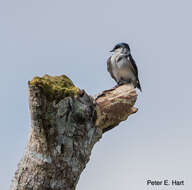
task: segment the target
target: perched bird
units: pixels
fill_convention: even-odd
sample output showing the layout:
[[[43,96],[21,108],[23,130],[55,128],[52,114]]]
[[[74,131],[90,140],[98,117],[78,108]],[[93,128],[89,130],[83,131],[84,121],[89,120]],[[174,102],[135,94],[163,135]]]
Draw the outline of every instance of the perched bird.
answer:
[[[121,84],[129,83],[133,84],[134,88],[136,88],[136,87],[141,91],[142,91],[138,76],[138,70],[135,62],[131,54],[129,45],[126,43],[120,43],[116,45],[115,46],[110,52],[114,52],[113,55],[108,58],[107,63],[107,69],[109,73],[110,73],[112,78],[116,81],[118,85],[123,85]]]

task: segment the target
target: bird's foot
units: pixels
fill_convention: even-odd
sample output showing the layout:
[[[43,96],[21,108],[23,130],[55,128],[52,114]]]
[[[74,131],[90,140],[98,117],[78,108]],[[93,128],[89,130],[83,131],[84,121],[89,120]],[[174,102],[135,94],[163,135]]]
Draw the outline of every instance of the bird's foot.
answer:
[[[115,86],[117,87],[122,85],[126,83],[125,81],[119,81],[117,85]]]
[[[113,89],[114,89],[120,86],[119,84],[118,84],[114,86]]]

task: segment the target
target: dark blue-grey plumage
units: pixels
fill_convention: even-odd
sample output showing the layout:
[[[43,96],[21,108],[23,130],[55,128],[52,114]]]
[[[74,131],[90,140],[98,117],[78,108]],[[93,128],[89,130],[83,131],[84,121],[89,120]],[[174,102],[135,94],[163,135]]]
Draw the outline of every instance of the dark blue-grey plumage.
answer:
[[[114,46],[116,47],[112,48],[114,49],[109,52],[113,52],[117,49],[122,47],[125,48],[130,51],[130,48],[128,44],[126,43],[119,43],[116,45]]]
[[[142,91],[138,76],[138,71],[137,66],[131,54],[130,49],[128,44],[124,43],[120,43],[116,45],[111,52],[115,52],[114,53],[111,57],[110,56],[107,62],[107,68],[112,77],[118,84],[119,85],[126,83],[132,83],[135,88],[137,88],[136,87]]]

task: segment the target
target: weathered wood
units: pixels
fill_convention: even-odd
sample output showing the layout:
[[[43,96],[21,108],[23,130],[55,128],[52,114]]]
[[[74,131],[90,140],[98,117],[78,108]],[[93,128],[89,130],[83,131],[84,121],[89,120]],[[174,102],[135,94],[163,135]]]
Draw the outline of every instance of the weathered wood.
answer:
[[[126,84],[109,90],[107,90],[102,93],[97,97],[95,97],[96,102],[97,114],[96,126],[97,126],[103,130],[103,132],[105,132],[113,128],[119,124],[122,121],[126,120],[128,117],[130,115],[137,112],[137,108],[133,107],[136,101],[137,97],[136,91],[133,87],[132,85]]]
[[[56,78],[47,75],[42,78],[35,79],[29,83],[29,98],[31,117],[31,128],[30,137],[24,154],[19,164],[12,183],[11,190],[74,190],[79,179],[81,173],[89,160],[93,146],[101,138],[103,133],[119,124],[123,120],[127,119],[128,115],[134,113],[138,110],[133,107],[137,96],[135,91],[130,85],[124,85],[102,93],[97,97],[95,99],[87,95],[85,91],[81,91],[74,86],[70,80],[67,85],[59,84],[59,86],[55,86],[55,81],[59,78],[63,82],[64,76]],[[51,85],[51,89],[48,89],[49,85]],[[63,93],[64,89],[67,95]]]

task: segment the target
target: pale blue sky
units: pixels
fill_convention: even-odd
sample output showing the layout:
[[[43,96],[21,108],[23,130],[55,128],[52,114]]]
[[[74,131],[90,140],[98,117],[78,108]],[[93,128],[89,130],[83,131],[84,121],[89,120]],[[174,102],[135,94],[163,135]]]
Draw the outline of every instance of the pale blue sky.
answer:
[[[143,93],[139,93],[136,105],[139,109],[138,113],[131,116],[127,121],[122,123],[115,129],[105,134],[101,140],[95,146],[92,152],[91,159],[83,173],[77,186],[77,190],[96,190],[101,189],[120,190],[149,190],[155,188],[146,186],[146,179],[177,179],[185,180],[185,186],[177,189],[191,189],[192,185],[192,155],[191,151],[192,141],[192,129],[191,104],[192,90],[191,86],[192,38],[191,12],[192,3],[188,0],[163,0],[159,1],[151,0],[140,1],[136,0],[120,0],[112,1],[102,0],[92,1],[84,0],[78,1],[54,0],[9,0],[5,1],[0,0],[0,57],[1,73],[0,77],[1,91],[0,95],[1,117],[0,154],[1,158],[0,167],[0,189],[8,189],[13,176],[26,144],[30,127],[30,118],[28,106],[27,81],[36,75],[40,76],[45,74],[56,75],[65,74],[69,76],[77,86],[87,91],[91,96],[103,90],[116,85],[106,70],[106,62],[111,50],[116,43],[123,41],[129,43],[134,57],[138,66]],[[167,190],[168,187],[160,186],[161,190]],[[176,189],[170,186],[169,190]]]

